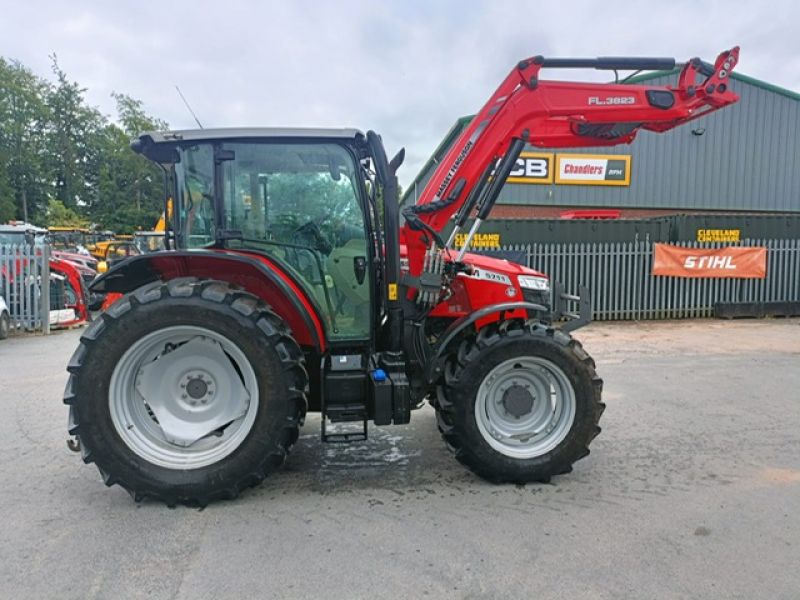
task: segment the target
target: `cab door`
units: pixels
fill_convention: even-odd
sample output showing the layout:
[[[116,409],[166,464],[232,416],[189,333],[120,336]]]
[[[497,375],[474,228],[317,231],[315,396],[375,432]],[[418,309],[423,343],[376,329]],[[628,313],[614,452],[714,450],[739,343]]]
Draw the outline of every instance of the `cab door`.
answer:
[[[223,144],[226,155],[233,158],[225,161],[223,166],[224,228],[242,232],[241,247],[263,251],[291,272],[317,304],[326,323],[328,337],[330,341],[366,340],[370,339],[372,318],[371,298],[375,275],[369,267],[368,240],[363,201],[363,183],[359,179],[361,171],[351,151],[338,143],[297,143],[244,142]]]

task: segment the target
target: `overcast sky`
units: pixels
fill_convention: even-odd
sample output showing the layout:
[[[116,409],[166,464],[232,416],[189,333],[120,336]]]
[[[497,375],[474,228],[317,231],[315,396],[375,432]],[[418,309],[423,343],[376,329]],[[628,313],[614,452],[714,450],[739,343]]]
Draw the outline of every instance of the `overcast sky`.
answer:
[[[409,182],[458,116],[475,113],[517,60],[537,54],[552,56],[646,55],[673,56],[682,61],[698,55],[712,62],[718,52],[737,44],[742,47],[739,72],[800,92],[800,9],[795,2],[682,1],[614,2],[606,0],[545,2],[409,1],[248,2],[236,0],[71,2],[5,0],[0,15],[0,55],[20,60],[40,75],[49,75],[49,54],[55,52],[68,75],[88,89],[86,98],[108,115],[114,114],[113,90],[141,98],[149,112],[168,121],[173,129],[196,126],[173,88],[178,83],[204,126],[349,126],[381,132],[390,155],[403,145],[407,150],[407,163],[401,171],[401,182]],[[570,77],[599,78],[594,72],[569,72]]]

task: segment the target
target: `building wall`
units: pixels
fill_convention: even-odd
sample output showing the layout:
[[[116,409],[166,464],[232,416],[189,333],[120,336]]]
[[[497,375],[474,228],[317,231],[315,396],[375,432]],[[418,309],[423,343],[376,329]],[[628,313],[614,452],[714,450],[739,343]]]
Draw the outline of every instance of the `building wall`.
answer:
[[[800,211],[800,100],[740,79],[731,79],[731,88],[742,97],[738,103],[664,134],[640,132],[633,144],[608,148],[584,148],[567,151],[608,154],[630,154],[632,158],[631,185],[626,187],[506,184],[497,203],[557,206],[749,211]],[[677,75],[649,79],[647,83],[658,85],[673,83]],[[693,135],[693,130],[704,129],[703,135]]]

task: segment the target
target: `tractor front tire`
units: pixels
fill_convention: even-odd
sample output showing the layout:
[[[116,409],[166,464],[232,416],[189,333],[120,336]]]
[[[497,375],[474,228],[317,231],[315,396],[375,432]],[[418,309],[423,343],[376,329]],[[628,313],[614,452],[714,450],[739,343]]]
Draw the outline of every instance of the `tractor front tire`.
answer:
[[[438,388],[436,403],[438,426],[447,444],[459,461],[481,477],[495,483],[549,482],[552,476],[571,472],[573,463],[589,454],[589,443],[601,432],[598,423],[605,406],[601,401],[602,381],[596,374],[594,362],[577,341],[565,333],[535,321],[510,320],[489,325],[462,341],[449,357],[443,379]]]
[[[234,499],[244,488],[256,485],[283,464],[306,414],[308,379],[302,352],[283,320],[257,297],[221,281],[184,278],[148,284],[117,301],[88,327],[67,367],[70,374],[63,401],[69,406],[69,433],[79,440],[84,462],[96,464],[106,485],[120,484],[137,502],[146,497],[172,505],[181,504],[202,506],[219,499]]]

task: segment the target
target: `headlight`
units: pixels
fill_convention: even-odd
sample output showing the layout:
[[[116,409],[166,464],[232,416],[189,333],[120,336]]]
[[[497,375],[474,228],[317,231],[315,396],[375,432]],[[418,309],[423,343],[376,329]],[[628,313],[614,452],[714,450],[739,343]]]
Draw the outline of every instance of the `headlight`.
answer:
[[[518,276],[518,280],[520,287],[535,290],[546,291],[550,288],[548,279],[543,277],[520,275],[522,276]]]

